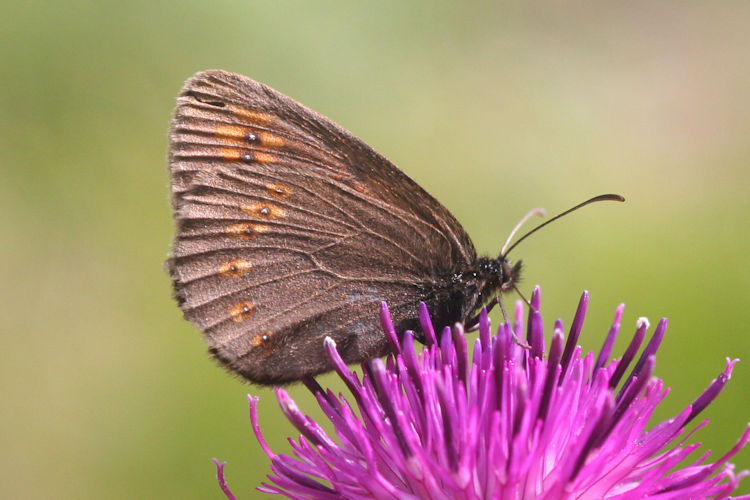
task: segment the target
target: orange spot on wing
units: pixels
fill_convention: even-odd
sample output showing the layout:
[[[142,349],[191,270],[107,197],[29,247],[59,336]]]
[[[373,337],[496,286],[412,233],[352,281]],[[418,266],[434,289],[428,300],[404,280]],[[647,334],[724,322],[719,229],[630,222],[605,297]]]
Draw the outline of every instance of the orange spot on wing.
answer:
[[[256,307],[254,303],[249,301],[245,301],[237,304],[231,308],[229,312],[233,321],[236,322],[241,322],[246,320],[254,314]]]
[[[255,347],[259,347],[265,344],[270,340],[273,335],[272,331],[266,330],[254,336],[251,341],[251,345]]]
[[[250,129],[247,127],[236,125],[228,125],[224,124],[217,127],[214,135],[226,142],[241,146],[245,144],[247,135]]]
[[[269,124],[274,121],[274,117],[270,115],[252,110],[242,107],[231,105],[230,109],[234,115],[252,124],[256,123],[263,124]]]
[[[267,132],[260,132],[259,136],[261,144],[265,146],[275,148],[280,147],[284,145],[284,141],[278,136],[274,134]]]
[[[282,208],[274,204],[262,202],[253,202],[242,207],[242,211],[249,215],[260,218],[269,219],[269,220],[281,218],[286,215],[286,211]]]
[[[276,157],[273,155],[266,153],[260,152],[256,152],[254,156],[254,161],[258,163],[271,163],[276,161]]]
[[[242,259],[237,259],[221,264],[220,269],[220,274],[223,276],[236,278],[240,277],[249,272],[252,267],[251,261]]]
[[[259,145],[271,148],[277,148],[283,146],[284,142],[282,138],[270,132],[264,131],[260,131],[255,128],[241,125],[231,124],[224,124],[217,126],[214,136],[226,143],[238,146]]]
[[[244,151],[240,149],[228,148],[219,148],[218,152],[221,157],[226,160],[233,161],[239,161],[244,153]]]
[[[253,238],[259,234],[267,232],[269,227],[265,225],[253,223],[244,223],[240,224],[234,224],[227,227],[225,232],[229,235],[239,237],[245,239],[249,239]]]

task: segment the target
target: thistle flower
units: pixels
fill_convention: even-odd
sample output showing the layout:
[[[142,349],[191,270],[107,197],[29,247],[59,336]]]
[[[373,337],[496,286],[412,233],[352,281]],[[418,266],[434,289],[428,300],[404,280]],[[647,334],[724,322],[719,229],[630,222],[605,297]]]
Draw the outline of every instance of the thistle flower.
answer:
[[[707,462],[709,451],[687,465],[687,456],[701,445],[686,442],[707,420],[686,431],[687,426],[723,389],[737,360],[727,359],[724,370],[694,402],[672,418],[646,429],[652,413],[668,392],[662,381],[652,376],[656,353],[665,333],[668,322],[662,318],[629,374],[625,376],[646,336],[649,322],[640,319],[631,343],[619,359],[609,359],[625,306],[620,305],[600,353],[583,355],[577,343],[587,309],[588,293],[582,295],[566,341],[561,320],[557,321],[547,350],[540,311],[540,293],[538,287],[533,293],[525,338],[531,349],[522,348],[512,339],[523,334],[524,304],[517,303],[513,325],[503,324],[492,337],[487,312],[481,313],[478,336],[469,362],[467,340],[461,325],[444,329],[438,339],[425,307],[421,307],[420,320],[426,345],[416,347],[413,334],[396,335],[385,303],[381,308],[382,327],[392,343],[394,355],[364,363],[362,380],[343,363],[332,340],[326,339],[326,349],[336,371],[351,392],[354,401],[322,389],[312,378],[304,381],[335,428],[336,438],[331,437],[314,421],[302,413],[283,388],[275,391],[283,412],[301,434],[298,440],[290,439],[292,456],[272,453],[258,428],[257,398],[249,397],[251,422],[259,443],[271,461],[270,483],[261,484],[258,491],[300,499],[519,499],[524,498],[547,499],[579,498],[642,499],[728,498],[748,471],[736,473],[728,460],[750,440],[749,426],[734,447],[713,463]],[[228,498],[233,499],[224,479],[224,464],[217,461],[220,485]]]

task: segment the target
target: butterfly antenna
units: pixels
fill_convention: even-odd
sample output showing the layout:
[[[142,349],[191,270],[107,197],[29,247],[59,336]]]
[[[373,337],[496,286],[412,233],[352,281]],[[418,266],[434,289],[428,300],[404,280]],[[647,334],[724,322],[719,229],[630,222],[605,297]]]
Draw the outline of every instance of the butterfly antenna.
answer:
[[[626,200],[623,196],[616,194],[604,194],[592,198],[585,201],[557,215],[532,229],[520,238],[506,250],[501,251],[501,256],[505,257],[517,246],[528,237],[540,229],[568,214],[577,210],[585,206],[596,202],[607,201],[614,201],[623,202]],[[522,224],[529,215],[529,213],[521,222]],[[512,234],[516,231],[515,227]],[[533,209],[530,214],[535,211]]]
[[[506,249],[517,232],[530,218],[537,215],[542,217],[546,215],[545,209],[541,208],[534,208],[524,215],[512,230],[506,240],[501,250],[500,255],[506,255]]]

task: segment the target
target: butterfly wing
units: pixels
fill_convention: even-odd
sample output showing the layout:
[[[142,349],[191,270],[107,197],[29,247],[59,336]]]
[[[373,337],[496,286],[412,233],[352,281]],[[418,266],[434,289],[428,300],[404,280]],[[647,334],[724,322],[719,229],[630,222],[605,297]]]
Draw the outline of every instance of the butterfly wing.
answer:
[[[385,354],[388,345],[378,323],[378,303],[388,301],[396,323],[405,328],[407,318],[415,318],[418,300],[431,300],[445,278],[477,259],[471,240],[450,212],[391,163],[341,127],[269,87],[242,76],[222,71],[205,71],[190,78],[180,93],[170,132],[170,164],[172,199],[178,230],[168,265],[178,301],[186,317],[203,331],[214,355],[232,370],[257,383],[277,385],[331,369],[323,348],[323,337],[332,336],[346,362],[357,362]]]

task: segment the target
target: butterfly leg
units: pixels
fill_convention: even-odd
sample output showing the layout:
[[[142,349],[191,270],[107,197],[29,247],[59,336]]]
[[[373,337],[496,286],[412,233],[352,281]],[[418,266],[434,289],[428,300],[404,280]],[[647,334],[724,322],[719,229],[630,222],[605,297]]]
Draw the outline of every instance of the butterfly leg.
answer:
[[[476,314],[476,315],[465,322],[465,332],[472,332],[478,330],[479,326],[479,318],[481,313]],[[493,306],[500,304],[503,312],[503,316],[506,322],[508,321],[506,312],[499,296],[495,296],[485,307],[486,307],[488,313],[495,307]]]
[[[510,320],[503,302],[501,296],[497,295],[486,305],[488,314],[495,305],[499,305],[505,322],[506,324],[510,324]],[[479,326],[479,318],[481,312],[466,322],[466,331],[469,332],[478,330]],[[514,330],[511,328],[512,337],[515,343],[525,349],[531,349],[531,346],[517,337]],[[530,303],[525,298],[518,289],[514,287],[524,301],[531,307]]]
[[[529,308],[531,310],[535,310],[533,311],[537,312],[530,302],[523,294],[518,287],[514,284],[513,289],[520,297]]]

